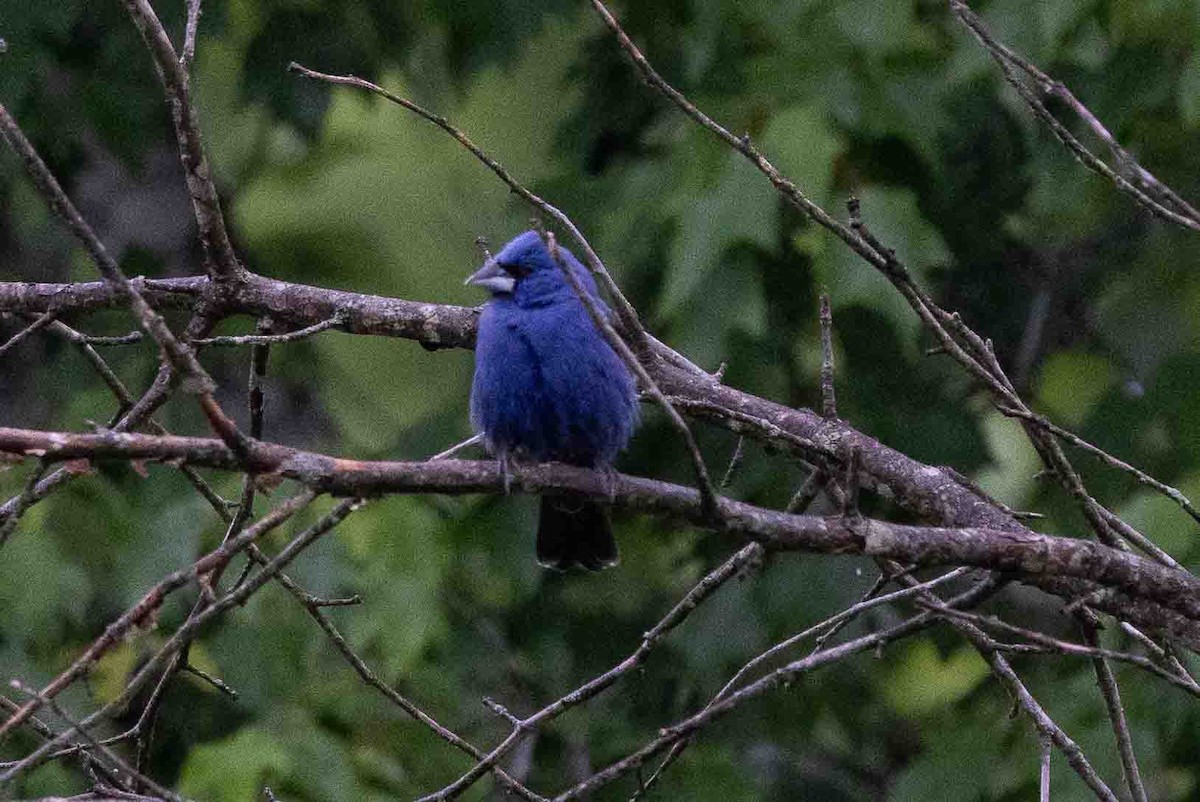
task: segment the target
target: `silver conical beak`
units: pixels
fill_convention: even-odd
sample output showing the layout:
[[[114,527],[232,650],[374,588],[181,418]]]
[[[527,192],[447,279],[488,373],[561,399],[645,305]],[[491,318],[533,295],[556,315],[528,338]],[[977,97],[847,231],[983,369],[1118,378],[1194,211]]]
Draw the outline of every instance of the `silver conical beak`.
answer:
[[[488,259],[481,268],[466,279],[464,284],[483,287],[494,293],[512,293],[515,286],[515,279],[501,268],[493,259]]]

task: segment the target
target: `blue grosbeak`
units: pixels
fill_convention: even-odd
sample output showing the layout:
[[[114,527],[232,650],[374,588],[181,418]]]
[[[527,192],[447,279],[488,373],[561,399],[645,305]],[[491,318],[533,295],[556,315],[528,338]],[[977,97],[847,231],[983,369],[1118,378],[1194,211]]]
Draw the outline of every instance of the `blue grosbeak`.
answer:
[[[619,451],[626,445],[637,422],[636,380],[593,322],[537,231],[528,231],[516,237],[466,281],[492,292],[479,320],[475,371],[470,404],[471,422],[489,450],[506,467],[509,459],[554,460],[591,468],[609,468]],[[594,571],[618,562],[618,554],[606,508],[588,499],[565,494],[547,494],[542,497],[536,544],[537,560],[544,566],[565,569],[575,565]],[[559,246],[557,253],[606,316],[612,314],[599,298],[592,276],[568,250]]]

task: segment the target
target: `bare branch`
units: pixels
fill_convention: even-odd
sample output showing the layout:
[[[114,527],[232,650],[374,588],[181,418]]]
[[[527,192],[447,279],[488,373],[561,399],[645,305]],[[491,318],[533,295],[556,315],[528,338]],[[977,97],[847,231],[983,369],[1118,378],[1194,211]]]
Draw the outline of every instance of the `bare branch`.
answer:
[[[821,376],[822,401],[821,412],[823,417],[833,419],[838,418],[834,380],[834,361],[832,337],[832,315],[829,296],[823,292],[820,297],[820,308],[819,317],[821,333],[821,349],[822,353]]]
[[[1123,770],[1126,785],[1134,802],[1148,802],[1148,798],[1141,776],[1117,682],[1108,660],[1103,655],[1092,656],[1091,660],[1113,729]],[[1098,649],[1098,623],[1092,614],[1083,611],[1081,618],[1084,639],[1091,648]]]
[[[311,491],[304,491],[276,508],[253,526],[246,529],[239,536],[205,555],[187,568],[176,571],[158,583],[133,606],[115,621],[64,671],[0,726],[0,737],[28,719],[46,700],[51,699],[87,672],[98,659],[119,643],[126,633],[153,620],[166,595],[206,572],[228,561],[236,552],[255,539],[281,524],[297,511],[308,505],[315,496]],[[0,782],[6,782],[16,775],[15,767],[0,775]]]
[[[328,319],[298,330],[282,334],[270,335],[259,334],[255,335],[229,336],[207,338],[192,341],[192,345],[201,347],[214,346],[237,346],[283,344],[297,341],[344,324],[344,317],[340,314]]]
[[[187,17],[184,44],[180,56],[180,65],[185,74],[190,70],[191,63],[194,59],[201,7],[201,0],[187,0]]]
[[[1019,525],[1003,510],[964,487],[945,471],[918,462],[839,421],[827,420],[809,410],[789,407],[719,384],[708,374],[679,366],[676,352],[660,344],[652,344],[655,357],[646,367],[680,412],[749,436],[798,456],[844,462],[855,448],[862,454],[861,472],[888,489],[899,502],[919,515],[950,525],[981,525],[1000,528]],[[462,307],[410,301],[290,283],[248,274],[243,282],[224,302],[223,313],[268,316],[278,322],[303,328],[333,318],[340,309],[348,312],[347,332],[414,339],[430,348],[473,347],[478,311]],[[0,282],[0,309],[36,313],[51,307],[81,311],[110,307],[119,301],[103,284],[29,284]],[[208,278],[136,282],[153,302],[172,308],[187,307],[209,291]]]
[[[17,345],[30,335],[45,327],[55,320],[56,314],[52,311],[47,311],[40,316],[25,328],[19,331],[15,334],[7,341],[0,345],[0,358],[6,353]]]
[[[963,0],[948,0],[951,11],[971,32],[998,64],[1006,80],[1018,93],[1038,118],[1047,124],[1055,135],[1083,165],[1111,181],[1121,191],[1129,195],[1139,204],[1160,218],[1193,230],[1200,231],[1200,213],[1138,163],[1118,142],[1094,114],[1076,98],[1064,84],[1051,78],[1034,65],[995,39],[980,20]],[[1111,151],[1117,164],[1115,170],[1092,153],[1075,138],[1066,127],[1051,114],[1044,104],[1014,73],[1013,68],[1021,70],[1033,79],[1044,94],[1055,97],[1068,106]],[[1132,175],[1147,189],[1158,194],[1165,202],[1160,203],[1132,184],[1124,175]],[[1175,211],[1167,207],[1163,203],[1174,205]]]
[[[921,565],[966,565],[1018,573],[1043,586],[1042,579],[1073,578],[1117,589],[1178,612],[1191,620],[1200,620],[1200,581],[1189,573],[1164,567],[1135,555],[1091,542],[1043,535],[1027,530],[909,526],[871,519],[794,516],[722,498],[719,526],[705,514],[697,491],[655,480],[599,472],[556,463],[523,466],[511,480],[512,489],[527,492],[567,490],[636,509],[675,515],[700,525],[749,537],[772,549],[866,554]],[[49,459],[108,458],[180,461],[217,468],[277,474],[323,492],[360,496],[385,492],[498,493],[505,488],[504,476],[494,461],[376,462],[344,460],[252,440],[244,462],[219,440],[119,433],[89,434],[53,433],[0,428],[0,451]],[[1131,622],[1141,618],[1131,609]]]
[[[750,563],[761,557],[762,549],[757,543],[752,543],[740,550],[706,576],[654,627],[643,635],[642,644],[622,662],[525,719],[518,719],[511,734],[459,779],[435,793],[423,797],[417,802],[437,802],[454,799],[470,787],[528,733],[571,708],[589,700],[638,667],[652,648],[668,633],[679,625],[707,598]]]
[[[201,407],[214,431],[235,450],[241,450],[243,437],[212,396],[216,386],[190,349],[179,342],[161,316],[147,303],[133,283],[129,281],[91,228],[85,221],[4,106],[0,104],[0,133],[21,159],[35,186],[68,227],[81,241],[105,280],[115,292],[126,300],[142,328],[152,335],[159,345],[164,358],[181,377],[186,391],[197,395]]]
[[[190,98],[190,84],[185,60],[190,62],[194,49],[200,2],[189,0],[187,32],[185,36],[184,57],[178,56],[166,32],[148,0],[123,0],[127,10],[151,54],[170,109],[186,180],[203,247],[208,258],[209,274],[225,281],[237,282],[244,270],[230,242],[220,201],[201,142],[195,111]]]

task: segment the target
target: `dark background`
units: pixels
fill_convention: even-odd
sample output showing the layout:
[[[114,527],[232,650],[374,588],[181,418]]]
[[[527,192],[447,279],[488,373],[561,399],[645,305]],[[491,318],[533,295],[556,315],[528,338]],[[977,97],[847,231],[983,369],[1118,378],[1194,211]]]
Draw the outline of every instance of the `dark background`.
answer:
[[[285,73],[287,62],[372,78],[450,118],[524,182],[577,221],[655,334],[737,387],[800,407],[818,405],[817,293],[828,290],[834,306],[840,416],[914,458],[965,472],[1010,505],[1048,512],[1044,530],[1080,535],[1082,522],[1063,493],[1034,477],[1040,464],[1022,436],[945,357],[928,357],[917,319],[886,281],[829,235],[784,206],[762,175],[643,86],[587,3],[562,1],[207,0],[192,87],[239,253],[251,269],[276,278],[414,299],[475,305],[483,298],[460,284],[479,261],[476,235],[498,246],[528,225],[529,209],[448,137],[398,108],[351,90],[330,91]],[[661,73],[735,133],[745,132],[810,196],[841,218],[848,195],[862,197],[865,218],[943,303],[993,339],[1002,363],[1035,408],[1195,497],[1200,495],[1200,237],[1160,223],[1072,159],[1001,81],[994,64],[939,2],[639,1],[615,9]],[[546,574],[533,563],[534,503],[527,499],[391,497],[355,514],[298,562],[294,574],[316,594],[363,594],[365,605],[331,612],[370,664],[444,723],[482,743],[504,728],[478,701],[486,694],[527,713],[615,663],[733,543],[651,518],[619,517],[620,567],[596,576]],[[938,630],[776,692],[709,729],[666,776],[654,799],[1017,800],[1035,795],[1037,740],[971,647]],[[194,645],[193,660],[239,690],[235,703],[186,675],[171,688],[159,727],[153,774],[201,800],[249,800],[267,783],[284,799],[405,799],[444,785],[468,766],[463,757],[362,686],[292,599],[269,588]],[[173,136],[150,58],[120,4],[54,0],[0,15],[0,94],[129,275],[179,275],[202,270]],[[0,557],[0,676],[42,684],[157,579],[219,542],[222,525],[174,471],[107,466],[32,509]],[[876,576],[867,561],[788,555],[723,590],[613,692],[557,721],[535,740],[532,788],[558,788],[627,752],[706,701],[755,652],[852,602]],[[1200,3],[1192,0],[978,2],[994,34],[1067,83],[1149,169],[1191,201],[1200,194]],[[328,334],[271,350],[266,438],[362,459],[421,458],[465,438],[470,352],[427,352],[412,342]],[[0,423],[77,430],[112,416],[111,396],[68,344],[41,333],[0,361]],[[1121,668],[1122,690],[1151,797],[1179,801],[1200,794],[1200,717],[1176,690]],[[94,280],[96,272],[5,153],[0,159],[0,278],[35,281]],[[1032,689],[1112,784],[1120,768],[1090,666],[1080,659],[1016,660]],[[1091,492],[1192,568],[1200,556],[1195,529],[1170,502],[1081,457]],[[780,507],[805,477],[799,467],[750,443],[730,495]],[[650,408],[621,469],[688,482],[686,455],[659,413]],[[78,713],[115,696],[130,669],[161,640],[151,633],[120,646],[65,701]],[[228,409],[241,409],[249,352],[215,348],[203,353]],[[1074,637],[1043,597],[1026,593],[1004,596],[993,609]],[[155,349],[148,344],[105,352],[135,393],[153,378]],[[80,790],[80,779],[58,763],[28,777],[22,795]],[[703,448],[718,476],[735,446],[732,435],[699,428]],[[206,431],[185,398],[158,416],[175,432]],[[1056,754],[1054,800],[1091,798]],[[119,312],[87,318],[88,333],[125,333],[132,319]],[[172,36],[182,39],[183,2],[156,3]],[[188,608],[183,599],[165,609],[163,627],[178,625]],[[5,496],[19,492],[25,471],[0,474]],[[212,475],[218,490],[236,498],[237,477]],[[635,786],[626,779],[600,797],[624,800]],[[222,333],[251,331],[246,319],[225,323]],[[866,499],[871,513],[894,515],[884,501]],[[866,623],[883,624],[896,614],[880,607]],[[23,324],[0,320],[0,341]]]

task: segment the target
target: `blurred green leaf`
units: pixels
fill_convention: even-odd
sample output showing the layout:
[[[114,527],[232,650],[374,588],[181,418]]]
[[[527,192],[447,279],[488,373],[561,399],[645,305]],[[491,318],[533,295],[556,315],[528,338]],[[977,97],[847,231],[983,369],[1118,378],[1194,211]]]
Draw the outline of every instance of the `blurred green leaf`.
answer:
[[[1180,109],[1184,122],[1194,128],[1200,126],[1200,48],[1196,48],[1188,60],[1181,73],[1179,87],[1179,99]]]
[[[216,802],[254,799],[260,797],[264,785],[276,784],[297,768],[297,758],[290,753],[285,742],[275,733],[260,727],[246,727],[229,737],[219,741],[201,745],[192,750],[184,766],[178,789],[182,795]]]
[[[1006,733],[1030,728],[1025,720],[1006,720],[1000,711],[992,711],[996,718],[989,720],[981,716],[929,728],[923,750],[901,775],[887,798],[896,802],[921,802],[934,799],[972,800],[1026,798],[1036,794],[1036,749],[1033,736],[1027,736],[1012,747],[1007,744]],[[1078,779],[1064,778],[1052,785],[1053,799],[1065,798],[1078,783]]]
[[[1067,426],[1076,426],[1084,420],[1091,409],[1107,392],[1114,380],[1114,372],[1109,360],[1099,355],[1081,352],[1062,351],[1052,355],[1043,364],[1037,382],[1036,403],[1053,419]]]
[[[26,513],[12,537],[3,545],[3,558],[0,562],[0,609],[3,613],[3,640],[11,640],[29,649],[46,649],[60,643],[69,625],[81,622],[87,609],[91,585],[86,573],[73,563],[58,541],[46,531],[47,505],[34,507]],[[30,581],[37,582],[38,593],[30,592]]]
[[[414,665],[426,650],[444,634],[447,623],[439,603],[439,590],[450,556],[446,545],[439,535],[442,526],[436,513],[418,500],[400,497],[374,503],[356,513],[341,525],[339,535],[347,541],[358,564],[359,575],[356,585],[364,597],[363,615],[354,616],[350,621],[349,633],[356,648],[368,648],[382,660],[383,676],[395,678]]]
[[[950,706],[964,698],[976,688],[990,673],[988,666],[974,649],[968,646],[960,646],[947,656],[940,655],[936,645],[927,640],[918,640],[905,645],[883,689],[893,709],[903,715],[924,716]]]
[[[777,201],[759,173],[738,154],[728,153],[716,186],[702,196],[694,197],[683,215],[656,314],[665,317],[677,315],[683,306],[695,296],[712,272],[723,269],[722,264],[729,246],[737,242],[749,242],[765,246],[771,243],[773,232],[772,211]]]
[[[1136,491],[1115,511],[1125,521],[1148,536],[1153,542],[1169,553],[1177,557],[1194,559],[1200,552],[1200,536],[1196,522],[1172,500],[1155,491],[1145,488]],[[1193,474],[1176,480],[1173,485],[1191,500],[1200,499],[1200,475]]]
[[[802,193],[818,204],[825,204],[829,196],[836,159],[841,149],[841,143],[825,117],[822,107],[816,104],[797,106],[783,110],[773,115],[762,137],[761,148],[785,177],[793,181]],[[765,177],[759,177],[760,182],[766,181]]]
[[[1035,477],[1043,465],[1018,422],[993,411],[982,417],[981,425],[990,459],[986,467],[974,475],[975,481],[992,496],[1014,508],[1022,508],[1029,500],[1037,485]]]

